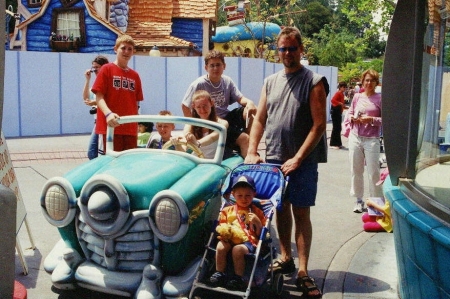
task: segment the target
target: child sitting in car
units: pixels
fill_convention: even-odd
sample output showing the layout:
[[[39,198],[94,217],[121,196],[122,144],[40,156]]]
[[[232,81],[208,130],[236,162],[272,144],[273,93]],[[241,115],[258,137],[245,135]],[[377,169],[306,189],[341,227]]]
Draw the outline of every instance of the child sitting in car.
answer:
[[[158,132],[157,134],[152,135],[148,142],[146,147],[149,148],[158,149],[162,149],[164,144],[173,138],[172,136],[172,132],[175,128],[175,124],[171,123],[167,123],[157,122],[156,124],[156,128]],[[159,115],[166,116],[172,116],[171,112],[167,110],[163,110],[159,112]],[[176,145],[176,150],[180,150],[183,151],[183,150],[180,145]]]
[[[139,122],[138,125],[138,138],[137,143],[138,147],[146,147],[147,144],[149,139],[150,139],[154,124],[151,122]]]

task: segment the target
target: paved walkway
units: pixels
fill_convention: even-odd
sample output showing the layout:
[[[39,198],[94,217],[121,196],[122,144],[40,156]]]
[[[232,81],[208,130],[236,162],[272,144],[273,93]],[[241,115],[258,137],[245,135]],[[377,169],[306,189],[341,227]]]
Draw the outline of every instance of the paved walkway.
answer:
[[[73,135],[69,136],[20,138],[7,139],[7,144],[14,167],[26,167],[35,164],[43,164],[54,163],[55,161],[64,162],[82,162],[87,160],[87,143],[89,139],[89,135]]]
[[[319,188],[316,205],[310,210],[313,226],[313,239],[309,266],[310,272],[322,290],[326,299],[349,299],[358,298],[397,299],[397,271],[393,238],[393,234],[383,233],[365,233],[362,229],[361,215],[352,212],[353,202],[348,193],[350,178],[347,149],[335,150],[329,149],[329,162],[319,166]],[[7,139],[7,144],[19,183],[20,190],[28,213],[27,216],[37,248],[33,250],[29,249],[29,240],[25,227],[20,230],[19,237],[29,269],[29,275],[24,277],[19,259],[16,259],[16,279],[27,288],[29,299],[65,299],[80,298],[113,299],[122,297],[107,296],[86,290],[62,291],[52,288],[50,277],[43,269],[43,261],[59,238],[56,228],[47,223],[40,210],[39,200],[42,187],[49,177],[59,176],[87,160],[86,153],[89,135],[76,135],[71,136]],[[282,298],[302,298],[295,288],[295,277],[286,276],[285,289]],[[265,298],[254,294],[253,298]],[[332,130],[330,124],[328,130]]]

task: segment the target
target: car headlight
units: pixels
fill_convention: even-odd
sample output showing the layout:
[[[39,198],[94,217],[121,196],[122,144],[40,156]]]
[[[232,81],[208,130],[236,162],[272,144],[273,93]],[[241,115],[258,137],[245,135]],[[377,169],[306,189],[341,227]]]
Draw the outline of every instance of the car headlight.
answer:
[[[112,235],[121,230],[128,219],[130,212],[130,203],[127,191],[119,181],[114,176],[104,174],[94,176],[86,182],[81,191],[80,198],[80,209],[83,220],[87,224],[100,235]]]
[[[44,185],[41,196],[40,201],[44,217],[53,225],[57,227],[62,227],[66,226],[74,219],[76,212],[76,194],[70,182],[66,179],[62,177],[56,177],[51,179]]]
[[[149,207],[150,225],[155,235],[163,241],[172,243],[178,241],[184,237],[188,229],[189,211],[182,197],[176,192],[169,190],[164,190],[157,193],[152,200]]]

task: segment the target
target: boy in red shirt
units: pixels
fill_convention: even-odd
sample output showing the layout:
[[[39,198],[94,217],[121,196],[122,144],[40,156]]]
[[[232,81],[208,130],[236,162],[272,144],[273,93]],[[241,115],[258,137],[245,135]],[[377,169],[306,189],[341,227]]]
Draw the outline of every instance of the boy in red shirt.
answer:
[[[105,150],[107,125],[115,128],[114,135],[114,151],[121,151],[137,147],[137,135],[138,129],[136,123],[123,124],[120,127],[116,119],[121,116],[134,115],[138,115],[138,102],[143,100],[142,84],[138,73],[128,67],[128,63],[134,54],[135,42],[129,35],[123,35],[117,38],[114,50],[116,53],[116,60],[103,66],[98,74],[91,91],[96,94],[97,108],[97,113],[96,134],[102,134],[103,140],[103,146]]]

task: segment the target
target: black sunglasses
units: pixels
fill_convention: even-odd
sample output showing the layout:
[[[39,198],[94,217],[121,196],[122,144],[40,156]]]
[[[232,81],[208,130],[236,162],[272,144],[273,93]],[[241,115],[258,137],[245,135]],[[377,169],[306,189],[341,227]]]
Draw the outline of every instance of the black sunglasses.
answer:
[[[294,52],[298,50],[298,47],[294,46],[290,46],[292,47],[282,47],[278,48],[278,52],[279,51],[283,53],[287,51],[292,52]]]

